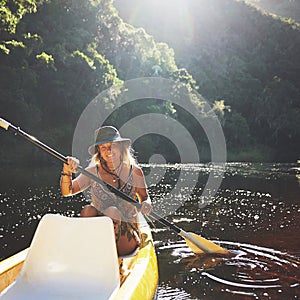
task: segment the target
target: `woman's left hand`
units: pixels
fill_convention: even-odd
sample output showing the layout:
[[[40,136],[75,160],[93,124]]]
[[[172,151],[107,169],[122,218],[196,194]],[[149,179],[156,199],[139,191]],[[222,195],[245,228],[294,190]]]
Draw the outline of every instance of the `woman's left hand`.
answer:
[[[152,211],[153,207],[152,209],[152,205],[150,201],[146,200],[147,201],[143,201],[141,204],[141,208],[140,211],[144,214],[145,214],[149,215]]]

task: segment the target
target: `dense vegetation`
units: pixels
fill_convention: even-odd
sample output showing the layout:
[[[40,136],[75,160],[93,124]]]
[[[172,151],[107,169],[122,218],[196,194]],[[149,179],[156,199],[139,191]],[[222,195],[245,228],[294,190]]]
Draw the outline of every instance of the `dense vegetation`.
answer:
[[[184,83],[188,89],[200,87],[200,92],[211,102],[223,125],[230,159],[257,160],[281,160],[290,161],[298,158],[300,141],[299,132],[300,125],[299,110],[299,68],[297,64],[297,51],[299,47],[299,28],[297,24],[285,21],[275,16],[263,14],[254,7],[231,0],[193,0],[187,1],[195,19],[192,37],[184,39],[179,38],[183,29],[180,22],[171,22],[167,14],[159,15],[164,12],[150,7],[141,7],[140,16],[135,28],[121,19],[111,0],[0,0],[0,94],[1,116],[20,126],[65,153],[70,153],[74,127],[82,111],[91,100],[102,91],[114,84],[122,85],[125,80],[153,75],[153,66],[159,66],[163,77]],[[0,152],[1,158],[10,156],[12,160],[41,158],[31,145],[26,146],[17,139],[0,133]],[[150,102],[138,101],[132,109],[145,112],[163,112],[176,118],[176,109],[157,101]],[[152,138],[136,144],[139,152],[151,151],[156,152],[161,143],[160,139]],[[129,11],[119,7],[121,17],[129,22]],[[127,8],[138,6],[136,0],[127,0]],[[190,132],[196,137],[199,129],[191,125]],[[196,103],[197,109],[201,111],[203,103]],[[206,138],[200,138],[199,143],[207,144]],[[231,110],[226,111],[226,105],[230,105]],[[144,158],[148,157],[149,153],[145,153]],[[113,2],[118,6],[118,1]],[[148,13],[146,18],[143,13]]]
[[[153,73],[152,69],[153,65],[160,65],[165,69],[164,76],[180,81],[181,74],[174,62],[174,52],[165,43],[156,43],[153,38],[140,29],[136,29],[124,23],[118,16],[111,2],[107,0],[89,1],[76,0],[66,1],[59,0],[39,1],[12,1],[2,1],[1,18],[0,65],[0,90],[1,116],[15,124],[19,125],[25,130],[32,133],[40,139],[61,150],[70,153],[74,129],[77,121],[83,110],[96,95],[114,84],[119,85],[126,79],[149,76]],[[10,152],[10,159],[41,158],[32,145],[24,146],[17,139],[4,135],[1,131],[1,157],[7,157],[6,153],[13,147],[14,151]],[[187,72],[183,70],[187,86],[194,83]],[[156,105],[154,109],[164,111],[166,105]],[[144,110],[145,103],[135,105],[137,110],[139,105]]]
[[[289,19],[289,18],[293,19],[297,22],[300,22],[300,8],[299,1],[297,0],[249,0],[247,1],[251,2],[257,6],[269,12],[283,17]]]
[[[160,1],[156,0],[150,1],[128,0],[124,6],[122,0],[116,0],[115,4],[119,11],[122,18],[135,26],[140,26],[144,28],[157,39],[168,43],[175,51],[176,62],[179,66],[187,69],[199,85],[201,94],[210,101],[223,99],[231,108],[231,112],[225,114],[222,120],[231,158],[246,160],[253,159],[264,160],[293,161],[299,156],[300,144],[300,92],[299,69],[300,29],[299,24],[290,19],[284,19],[278,16],[259,10],[256,6],[248,4],[243,1],[225,0],[202,0],[174,1],[180,6],[171,8],[158,9]],[[283,4],[288,5],[287,1],[279,1]],[[136,7],[133,14],[130,7]]]

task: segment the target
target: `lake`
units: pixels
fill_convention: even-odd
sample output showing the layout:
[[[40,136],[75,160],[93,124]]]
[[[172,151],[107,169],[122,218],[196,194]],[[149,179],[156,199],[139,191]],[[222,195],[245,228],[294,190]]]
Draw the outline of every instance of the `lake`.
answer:
[[[159,264],[159,278],[158,299],[268,299],[300,299],[300,293],[300,176],[299,165],[293,164],[227,163],[224,172],[211,164],[142,165],[145,173],[155,210],[184,230],[196,233],[231,251],[232,257],[219,257],[215,255],[195,255],[180,236],[158,223],[153,222],[153,233]],[[4,259],[29,245],[39,220],[45,213],[60,213],[67,216],[76,216],[88,200],[83,194],[68,198],[61,197],[58,185],[61,167],[58,163],[50,168],[1,168],[0,207],[0,259]],[[215,191],[205,186],[211,173],[215,178],[222,177],[219,188]],[[207,196],[202,200],[204,191]]]

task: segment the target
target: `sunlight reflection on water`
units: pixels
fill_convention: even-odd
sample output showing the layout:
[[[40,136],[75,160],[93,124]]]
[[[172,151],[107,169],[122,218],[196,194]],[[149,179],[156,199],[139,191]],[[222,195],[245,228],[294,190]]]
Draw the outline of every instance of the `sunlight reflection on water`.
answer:
[[[194,232],[230,250],[234,255],[229,258],[208,256],[195,256],[182,239],[172,232],[155,223],[156,227],[153,231],[159,264],[160,281],[158,291],[158,299],[168,300],[219,299],[232,299],[235,295],[239,300],[258,299],[296,299],[300,298],[299,280],[300,276],[299,263],[300,256],[299,247],[300,204],[299,200],[300,190],[299,182],[292,169],[295,165],[277,164],[263,164],[235,163],[226,165],[225,177],[218,192],[206,207],[200,209],[197,202],[212,166],[208,164],[167,165],[169,172],[158,184],[148,187],[155,206],[162,209],[181,201],[183,205],[166,218],[187,231]],[[29,245],[39,219],[46,213],[58,213],[69,216],[78,215],[80,208],[88,202],[81,194],[70,198],[61,197],[58,187],[59,174],[56,170],[50,177],[48,168],[45,176],[39,176],[18,170],[9,178],[9,172],[4,172],[3,184],[0,190],[0,259],[13,254]],[[172,176],[178,172],[193,172],[199,174],[197,185],[193,193],[184,187],[172,198],[165,197],[176,180]],[[154,170],[163,168],[155,165]],[[153,166],[144,166],[145,170]],[[154,178],[156,173],[152,172]],[[40,184],[40,179],[44,184]]]

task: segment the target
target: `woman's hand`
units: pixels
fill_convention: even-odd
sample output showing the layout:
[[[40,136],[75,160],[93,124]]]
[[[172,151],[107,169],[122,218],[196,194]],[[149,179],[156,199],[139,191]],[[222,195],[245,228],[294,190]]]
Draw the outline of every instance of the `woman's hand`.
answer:
[[[70,174],[75,173],[77,172],[76,170],[79,165],[79,161],[78,159],[73,157],[67,156],[67,163],[69,164],[64,164],[63,167],[63,173],[69,174],[72,175]]]
[[[148,199],[142,202],[141,205],[140,211],[144,214],[148,214],[147,215],[151,214],[151,213],[153,209],[151,202],[151,201],[148,197]]]

